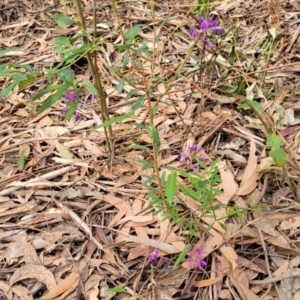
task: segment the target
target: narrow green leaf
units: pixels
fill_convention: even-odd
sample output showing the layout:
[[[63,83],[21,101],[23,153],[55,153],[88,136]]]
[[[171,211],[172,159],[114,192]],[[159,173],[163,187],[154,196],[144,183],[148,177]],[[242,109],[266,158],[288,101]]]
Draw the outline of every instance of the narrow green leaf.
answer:
[[[44,95],[49,92],[60,89],[63,85],[61,84],[56,84],[58,85],[53,85],[49,86],[45,89],[41,91],[34,95],[35,96],[31,99],[34,101],[37,100]]]
[[[15,50],[19,48],[14,47],[12,48],[11,48],[0,50],[0,56],[1,58],[4,54]]]
[[[13,89],[18,83],[17,81],[14,81],[5,88],[0,95],[0,97],[6,97]]]
[[[108,291],[118,293],[123,293],[127,291],[123,288],[117,287],[113,287],[115,288],[109,288]]]
[[[187,254],[187,250],[191,249],[191,244],[187,244],[184,248],[183,250],[178,257],[174,264],[174,266],[178,266],[185,258]]]
[[[155,126],[151,126],[150,129],[151,127],[151,136],[155,144],[158,148],[161,146],[161,142],[160,139],[159,134]]]
[[[198,199],[199,197],[199,193],[198,193],[191,189],[185,186],[181,185],[179,185],[180,190],[187,196],[196,201],[200,200]]]
[[[54,103],[60,99],[61,99],[64,94],[68,89],[69,85],[65,84],[66,85],[62,85],[55,93],[51,95],[44,101],[42,105],[38,111],[38,114],[42,113],[44,111],[48,108]]]
[[[146,94],[139,96],[135,103],[133,104],[132,108],[134,111],[141,107],[142,104],[145,98]]]
[[[121,78],[117,87],[118,93],[121,93],[123,90],[125,82],[125,79],[123,78]]]
[[[131,145],[130,148],[135,149],[143,150],[150,151],[152,150],[148,147],[143,145],[138,145],[134,144],[136,145]]]
[[[23,170],[25,165],[25,149],[23,149],[20,154],[20,156],[18,162],[18,170]]]
[[[90,81],[84,80],[83,79],[83,84],[89,93],[93,95],[97,95],[97,90],[95,86]]]
[[[95,129],[92,130],[96,130],[96,129],[108,126],[118,122],[122,121],[131,117],[134,115],[134,112],[130,112],[113,118],[93,128]]]
[[[0,77],[3,77],[15,75],[17,71],[16,70],[2,69],[0,71]]]
[[[171,204],[173,203],[176,190],[176,186],[177,174],[175,171],[174,173],[170,173],[167,178],[165,193],[166,198],[168,203]]]

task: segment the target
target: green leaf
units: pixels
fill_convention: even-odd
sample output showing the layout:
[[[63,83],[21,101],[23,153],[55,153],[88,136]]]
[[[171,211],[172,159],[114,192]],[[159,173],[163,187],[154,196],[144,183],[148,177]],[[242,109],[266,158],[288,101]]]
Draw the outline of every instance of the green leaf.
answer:
[[[142,104],[145,98],[146,94],[139,96],[135,103],[133,104],[132,108],[134,111],[141,107]]]
[[[83,80],[83,84],[89,93],[93,95],[97,95],[97,90],[95,86],[89,81],[85,80]]]
[[[6,97],[13,89],[18,83],[17,81],[14,81],[5,88],[0,95],[0,97]]]
[[[256,101],[250,101],[250,102],[252,105],[256,110],[259,114],[261,116],[263,115],[263,111],[262,107],[260,103]]]
[[[254,204],[255,198],[253,194],[251,194],[248,201],[249,201],[249,205],[251,208]]]
[[[179,185],[180,190],[187,196],[196,201],[200,200],[198,199],[199,197],[199,193],[198,193],[195,191],[185,186],[181,185]]]
[[[176,186],[177,174],[176,172],[169,174],[167,179],[165,191],[165,195],[168,203],[171,204],[173,203],[176,190]]]
[[[130,113],[126,113],[122,115],[115,117],[99,125],[92,129],[95,130],[96,130],[96,129],[108,126],[118,122],[122,121],[131,117],[134,115],[134,112],[128,112]]]
[[[267,137],[266,146],[268,147],[275,148],[279,148],[279,147],[284,145],[284,143],[282,139],[274,133],[272,133]]]
[[[71,46],[70,40],[68,38],[60,36],[60,37],[55,38],[55,41],[57,45],[67,46]]]
[[[122,67],[123,69],[126,68],[129,61],[129,54],[128,50],[126,50],[124,56],[123,55]]]
[[[45,89],[41,91],[34,95],[35,96],[31,99],[34,101],[38,100],[41,97],[47,93],[51,91],[57,90],[61,88],[64,85],[60,84],[56,84],[58,85],[53,85],[49,86]]]
[[[123,288],[117,287],[113,287],[115,288],[109,288],[108,291],[118,293],[123,293],[127,291]]]
[[[159,148],[160,148],[161,144],[160,137],[158,132],[155,126],[153,125],[154,126],[150,126],[150,135],[152,138],[155,145]]]
[[[0,77],[12,76],[16,74],[17,71],[15,70],[5,69],[1,69],[0,72]]]
[[[68,159],[72,159],[73,155],[65,146],[59,143],[56,146],[56,148],[61,156],[63,158]]]
[[[18,86],[19,86],[20,89],[26,89],[28,85],[29,84],[34,82],[36,78],[36,77],[32,75],[28,75],[26,80],[19,82]]]
[[[287,161],[287,153],[281,148],[273,148],[270,152],[270,156],[272,157],[274,161],[277,166],[281,167],[285,166],[285,165]]]
[[[125,98],[125,101],[127,101],[133,96],[136,91],[137,90],[133,89],[131,90],[127,93],[127,94]]]
[[[152,150],[148,147],[143,145],[139,145],[133,144],[135,145],[131,145],[130,148],[135,149],[149,151],[150,151]]]
[[[38,114],[40,114],[48,108],[54,103],[60,99],[61,99],[64,94],[68,89],[69,85],[67,84],[63,85],[62,85],[55,93],[51,95],[44,101],[42,105],[38,111]]]
[[[13,80],[18,81],[16,82],[20,82],[27,79],[27,76],[24,74],[17,74],[12,76]]]
[[[263,114],[263,110],[261,104],[259,102],[255,101],[249,101],[249,102],[257,111],[261,116]],[[238,104],[237,108],[239,109],[248,110],[252,108],[246,103],[242,103]]]
[[[72,115],[76,112],[78,103],[77,101],[71,101],[71,102],[68,107],[68,111],[65,116],[66,120],[69,121],[71,120]]]
[[[32,69],[30,65],[28,64],[23,64],[25,65],[21,64],[11,64],[12,67],[17,68],[22,68],[27,71],[30,72],[32,72]],[[8,65],[10,65],[9,63]],[[38,74],[37,72],[36,74]]]
[[[124,33],[124,36],[126,43],[132,41],[132,39],[138,35],[141,31],[141,30],[140,26],[137,25],[133,27],[128,30]]]
[[[60,28],[61,28],[67,25],[71,25],[75,23],[75,21],[69,17],[58,13],[55,13],[54,15],[54,19],[57,23]]]
[[[1,58],[4,54],[15,50],[19,48],[14,47],[12,48],[11,48],[0,50],[0,56]]]
[[[117,87],[118,93],[121,93],[123,90],[125,82],[125,79],[123,78],[121,78],[119,82]]]
[[[191,244],[187,244],[184,248],[183,250],[178,257],[174,264],[174,266],[178,266],[185,258],[187,254],[187,250],[191,249]]]
[[[58,73],[58,77],[63,81],[66,83],[70,84],[71,85],[75,77],[75,73],[74,70],[73,70],[69,68],[67,68],[60,70]]]
[[[23,149],[20,154],[20,156],[18,162],[18,170],[23,170],[25,165],[25,150],[27,149]]]

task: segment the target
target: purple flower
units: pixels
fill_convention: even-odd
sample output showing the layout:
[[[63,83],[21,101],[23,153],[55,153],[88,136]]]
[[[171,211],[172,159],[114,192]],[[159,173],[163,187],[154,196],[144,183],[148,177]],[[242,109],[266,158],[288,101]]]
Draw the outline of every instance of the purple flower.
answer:
[[[200,161],[204,161],[205,159],[205,158],[200,156],[199,159]]]
[[[209,28],[213,28],[217,26],[218,26],[218,24],[216,20],[212,19],[211,20],[209,23]]]
[[[61,112],[64,114],[66,114],[68,112],[68,108],[66,107],[64,108],[63,108]]]
[[[95,100],[95,95],[93,93],[91,96],[91,101],[94,102]]]
[[[187,161],[186,164],[187,167],[190,167],[192,163],[190,162],[192,161]]]
[[[187,263],[192,264],[193,263],[193,259],[191,258],[187,258],[186,261]]]
[[[209,48],[214,49],[212,48],[216,48],[215,47],[214,43],[209,40],[207,43]]]
[[[195,29],[194,29],[190,31],[189,34],[191,37],[195,37],[197,35],[198,31]]]
[[[150,253],[149,262],[153,262],[157,260],[158,258],[158,252],[159,252],[158,248],[156,248]]]
[[[194,269],[201,268],[207,265],[204,259],[203,258],[203,253],[200,248],[197,247],[194,252],[196,257],[194,258],[190,258],[192,257],[187,258],[186,261],[190,266],[190,267]],[[187,252],[190,257],[191,253],[192,252]]]
[[[203,149],[201,145],[199,147],[198,145],[197,152],[198,152],[202,150]]]
[[[166,264],[168,262],[168,258],[167,257],[163,257],[162,260],[162,264]]]
[[[199,168],[198,164],[194,164],[193,167],[193,172],[196,173],[198,172]]]
[[[201,39],[202,42],[205,43],[207,39],[207,36],[203,36]]]
[[[70,102],[70,100],[66,98],[62,98],[64,99],[62,100],[64,104],[65,102],[66,104]]]
[[[181,158],[179,162],[184,163],[188,157],[188,155],[186,153],[182,152],[180,154]]]
[[[202,267],[206,266],[206,261],[205,263],[204,259],[200,258],[197,263],[197,267],[200,268],[204,268]]]
[[[67,96],[68,94],[68,96],[71,100],[75,100],[77,98],[77,94],[73,92],[68,92]]]
[[[216,33],[217,34],[219,35],[223,33],[224,32],[224,28],[219,26],[220,27],[215,27]]]
[[[79,118],[79,114],[77,113],[73,115],[73,118],[76,122]]]
[[[197,150],[197,146],[194,144],[190,145],[189,148],[190,152],[196,152]]]
[[[209,29],[209,25],[206,20],[203,20],[200,24],[200,29],[204,31],[207,31]]]
[[[83,103],[79,103],[77,106],[78,109],[82,109],[83,107]]]
[[[195,255],[196,253],[197,258],[201,257],[201,252],[200,248],[197,247],[195,250]]]

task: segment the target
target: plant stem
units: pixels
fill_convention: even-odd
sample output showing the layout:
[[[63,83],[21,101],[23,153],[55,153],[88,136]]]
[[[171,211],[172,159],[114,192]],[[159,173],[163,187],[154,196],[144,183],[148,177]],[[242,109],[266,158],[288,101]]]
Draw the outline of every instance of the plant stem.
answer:
[[[109,115],[106,101],[107,95],[101,83],[97,65],[92,59],[91,53],[87,51],[86,56],[90,70],[92,74],[96,87],[99,96],[96,98],[100,100],[102,122],[109,120]],[[113,153],[113,132],[110,124],[106,127],[104,127],[104,131],[106,140],[108,147],[110,153]],[[76,4],[77,12],[83,31],[86,32],[86,27],[82,9],[81,2],[80,0],[75,0]],[[93,0],[94,20],[94,31],[95,29],[95,22],[96,24],[95,15],[95,0]],[[83,36],[83,41],[85,44],[88,43],[88,38],[85,36]],[[96,34],[96,32],[93,33]]]

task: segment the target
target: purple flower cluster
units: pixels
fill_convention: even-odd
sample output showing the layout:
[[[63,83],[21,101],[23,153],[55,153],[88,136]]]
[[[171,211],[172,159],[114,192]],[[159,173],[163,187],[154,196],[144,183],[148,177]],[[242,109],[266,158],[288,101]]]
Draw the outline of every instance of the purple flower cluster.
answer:
[[[69,110],[71,106],[75,105],[76,107],[76,109],[82,109],[84,105],[82,104],[84,103],[79,102],[79,98],[77,94],[74,92],[68,92],[64,97],[62,100],[63,103],[67,105],[67,107],[63,108],[61,112],[64,114],[68,113]],[[75,111],[74,115],[73,113],[73,118],[75,121],[79,119],[79,113]]]
[[[157,260],[159,256],[158,253],[159,255],[159,250],[160,249],[156,248],[150,252],[149,258],[149,262],[151,263]],[[163,263],[161,264],[166,264],[168,262],[168,258],[167,257],[163,257],[161,262]]]
[[[204,35],[202,36],[201,40],[202,42],[207,44],[209,48],[213,49],[214,47],[215,49],[215,44],[208,38],[208,34],[209,30],[218,35],[222,34],[224,32],[224,28],[220,26],[219,25],[217,21],[212,17],[201,17],[198,19],[199,25],[199,29],[194,29],[189,32],[190,37],[194,37],[200,33],[198,32],[203,32]]]
[[[190,155],[184,152],[181,152],[180,154],[180,158],[179,162],[186,165],[186,167],[192,167],[193,171],[193,172],[197,173],[199,169],[199,165],[197,164],[192,164],[192,158],[195,156],[202,150],[202,146],[198,146],[194,144],[193,144],[189,146],[188,150],[190,154]],[[202,161],[205,160],[201,157],[198,158]],[[191,159],[190,156],[192,157]]]
[[[203,253],[200,248],[197,247],[194,251],[194,258],[191,257],[191,250],[188,250],[187,253],[189,257],[186,260],[186,261],[190,266],[193,269],[197,269],[202,268],[207,265],[206,264],[205,260],[203,258],[204,251]]]

